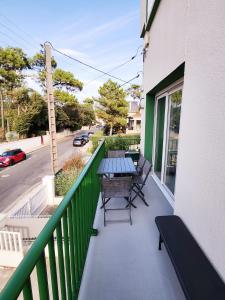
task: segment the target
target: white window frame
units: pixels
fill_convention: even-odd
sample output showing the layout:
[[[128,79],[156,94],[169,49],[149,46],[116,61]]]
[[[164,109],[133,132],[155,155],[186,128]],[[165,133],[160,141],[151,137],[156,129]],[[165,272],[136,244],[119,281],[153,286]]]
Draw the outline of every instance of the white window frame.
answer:
[[[183,78],[182,78],[169,86],[165,89],[156,94],[155,99],[154,117],[153,138],[153,144],[152,151],[153,155],[152,159],[153,163],[153,174],[152,176],[155,181],[161,190],[172,207],[174,207],[174,200],[175,200],[174,196],[167,186],[164,184],[166,168],[167,154],[168,139],[169,131],[169,123],[170,105],[170,101],[169,99],[170,95],[179,90],[183,90]],[[164,125],[163,142],[162,163],[162,167],[161,178],[159,179],[157,175],[154,173],[155,159],[156,134],[157,118],[158,100],[162,98],[165,97],[165,104]],[[175,189],[176,187],[176,181],[175,183]]]

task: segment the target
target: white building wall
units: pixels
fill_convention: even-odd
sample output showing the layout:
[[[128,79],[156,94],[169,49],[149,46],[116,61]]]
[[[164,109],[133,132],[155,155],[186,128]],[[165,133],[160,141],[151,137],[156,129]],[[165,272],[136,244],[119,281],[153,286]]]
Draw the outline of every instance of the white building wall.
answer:
[[[211,1],[199,0],[163,0],[160,4],[149,33],[149,39],[150,43],[144,65],[144,88],[145,94],[149,91],[170,73],[185,61],[185,70],[180,133],[175,200],[175,213],[181,217],[193,234],[222,277],[225,279],[225,175],[225,74],[225,0]],[[142,151],[144,144],[145,118],[142,113]]]
[[[144,64],[144,80],[143,78],[144,95],[169,74],[179,65],[184,62],[185,44],[185,36],[186,28],[185,19],[187,12],[187,0],[163,0],[160,4],[154,20],[147,38],[144,39],[149,40],[149,48],[148,46]],[[141,151],[144,152],[145,120],[145,110],[143,110],[141,116],[142,116],[141,123],[142,124],[141,131],[142,140],[141,141]],[[143,4],[140,9],[146,9]],[[143,106],[144,108],[146,99],[144,100]]]
[[[175,213],[181,216],[221,275],[225,280],[225,97],[225,1],[207,1],[207,7],[204,0],[190,0],[188,19],[187,45],[185,57],[185,72],[183,96],[179,149],[175,201]]]

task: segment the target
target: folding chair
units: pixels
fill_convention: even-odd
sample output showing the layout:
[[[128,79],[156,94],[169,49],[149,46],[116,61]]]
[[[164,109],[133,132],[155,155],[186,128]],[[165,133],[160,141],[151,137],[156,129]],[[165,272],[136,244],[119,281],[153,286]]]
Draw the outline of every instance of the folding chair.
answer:
[[[102,195],[102,205],[104,209],[104,227],[106,224],[106,212],[112,210],[129,210],[129,221],[132,226],[131,211],[131,199],[132,181],[132,177],[119,177],[117,178],[102,178],[101,184],[102,188],[101,197]],[[110,201],[113,199],[111,198],[124,198],[126,199],[128,203],[127,207],[123,208],[106,208],[106,204]]]
[[[125,156],[125,151],[123,150],[109,150],[108,153],[108,158],[124,158]]]
[[[146,162],[146,160],[142,154],[140,154],[139,160],[138,160],[136,168],[138,174],[141,175],[145,164]]]
[[[135,195],[131,200],[131,204],[133,204],[133,201],[139,196],[146,206],[149,206],[144,197],[143,188],[145,185],[149,175],[151,171],[152,165],[149,161],[146,160],[142,169],[141,172],[136,175],[133,176],[133,181],[132,190],[135,194]]]

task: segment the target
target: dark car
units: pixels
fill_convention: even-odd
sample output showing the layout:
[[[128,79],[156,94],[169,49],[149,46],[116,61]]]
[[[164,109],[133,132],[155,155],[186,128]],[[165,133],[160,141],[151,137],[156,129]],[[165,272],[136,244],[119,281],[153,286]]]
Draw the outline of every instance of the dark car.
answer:
[[[26,159],[26,155],[25,152],[20,149],[13,149],[15,150],[11,150],[3,152],[0,156],[0,167],[4,167],[12,165],[18,162]]]
[[[85,141],[83,137],[81,136],[77,136],[79,137],[75,137],[73,141],[73,146],[81,146],[85,145],[86,142]]]
[[[80,136],[85,140],[85,143],[88,143],[89,141],[89,135],[88,134],[84,134]]]

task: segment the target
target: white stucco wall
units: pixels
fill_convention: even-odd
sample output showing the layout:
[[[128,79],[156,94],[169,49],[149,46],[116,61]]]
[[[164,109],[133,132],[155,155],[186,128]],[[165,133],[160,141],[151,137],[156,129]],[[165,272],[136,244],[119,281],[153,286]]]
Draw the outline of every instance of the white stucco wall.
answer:
[[[207,1],[207,7],[204,0],[191,0],[188,12],[188,27],[186,41],[185,62],[186,60],[183,96],[179,149],[177,175],[175,201],[175,213],[181,216],[219,272],[225,280],[225,97],[225,1]]]
[[[220,274],[225,279],[225,102],[224,98],[225,92],[225,0],[210,1],[200,0],[165,0],[161,2],[154,21],[150,30],[150,44],[144,65],[144,88],[145,94],[149,91],[185,60],[185,70],[180,133],[175,200],[175,213],[181,217],[197,240]],[[144,117],[142,123],[142,138],[144,143]]]
[[[150,43],[147,52],[144,65],[144,89],[146,93],[152,89],[157,84],[169,74],[184,61],[185,38],[186,26],[185,22],[186,18],[187,10],[186,0],[164,0],[161,1],[157,12],[149,33],[149,39]]]
[[[144,63],[144,80],[143,78],[144,95],[169,74],[179,65],[184,62],[185,44],[186,21],[187,7],[186,0],[165,0],[160,2],[159,7],[152,25],[148,34],[150,44],[147,51]],[[142,123],[141,134],[142,138],[141,145],[141,151],[144,152],[145,120],[145,113],[143,110],[141,122]],[[141,10],[146,9],[142,3]],[[142,104],[145,108],[145,103]],[[141,1],[145,3],[145,0]]]

